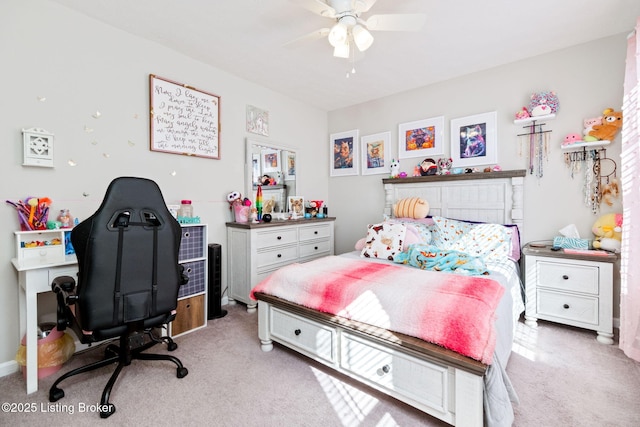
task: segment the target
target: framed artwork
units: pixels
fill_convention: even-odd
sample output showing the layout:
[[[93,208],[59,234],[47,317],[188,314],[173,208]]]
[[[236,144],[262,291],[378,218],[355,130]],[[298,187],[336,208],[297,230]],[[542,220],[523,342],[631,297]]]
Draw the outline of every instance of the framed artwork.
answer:
[[[497,149],[497,112],[484,113],[451,120],[451,157],[453,161],[453,168],[495,164],[498,162]]]
[[[361,161],[362,175],[383,174],[390,174],[390,164],[391,160],[390,156],[390,132],[384,132],[380,133],[361,137]]]
[[[444,154],[444,143],[443,139],[444,123],[444,116],[438,117],[400,124],[399,127],[399,159],[419,157],[432,157]]]
[[[247,131],[251,133],[257,134],[265,136],[269,136],[269,112],[253,106],[247,104],[246,117]]]
[[[150,110],[150,150],[183,155],[220,159],[220,97],[216,95],[195,88],[191,86],[166,79],[151,74],[149,78]],[[184,117],[192,117],[185,121]]]
[[[344,132],[332,134],[330,136],[330,176],[341,176],[358,175],[358,140],[359,130],[352,130]]]
[[[293,214],[294,212],[298,217],[303,217],[305,212],[304,205],[304,197],[300,196],[288,196],[288,211]]]
[[[283,151],[284,160],[283,160],[285,168],[284,171],[285,180],[295,180],[296,176],[296,153],[291,151]]]
[[[273,173],[281,171],[280,156],[280,151],[271,149],[265,149],[261,151],[262,165],[262,175],[266,174]]]

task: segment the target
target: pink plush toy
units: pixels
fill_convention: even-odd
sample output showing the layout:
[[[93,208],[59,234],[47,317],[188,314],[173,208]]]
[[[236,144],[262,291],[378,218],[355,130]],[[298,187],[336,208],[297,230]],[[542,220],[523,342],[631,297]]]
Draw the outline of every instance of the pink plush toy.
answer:
[[[563,143],[562,141],[562,146],[564,147],[572,145],[576,143],[582,142],[582,136],[576,133],[571,133],[566,136],[565,137]]]

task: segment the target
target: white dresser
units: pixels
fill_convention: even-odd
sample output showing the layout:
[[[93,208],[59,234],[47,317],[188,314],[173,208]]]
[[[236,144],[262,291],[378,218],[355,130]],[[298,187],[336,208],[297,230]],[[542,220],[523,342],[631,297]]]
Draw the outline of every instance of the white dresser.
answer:
[[[319,219],[308,219],[273,221],[269,223],[245,223],[227,222],[227,273],[230,303],[236,300],[246,304],[249,312],[255,311],[257,302],[251,299],[249,295],[252,288],[272,272],[286,265],[297,262],[306,262],[317,258],[334,254],[334,217]]]
[[[604,344],[613,344],[613,280],[614,264],[617,259],[616,254],[608,254],[604,256],[569,254],[559,251],[551,251],[550,247],[536,248],[527,245],[523,247],[526,295],[526,325],[536,326],[538,319],[551,321],[597,331],[597,340]]]

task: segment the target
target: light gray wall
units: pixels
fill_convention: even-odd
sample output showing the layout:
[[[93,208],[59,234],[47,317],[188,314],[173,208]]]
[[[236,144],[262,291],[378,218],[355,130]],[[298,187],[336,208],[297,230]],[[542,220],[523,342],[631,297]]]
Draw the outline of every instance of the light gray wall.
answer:
[[[584,203],[582,172],[573,178],[565,164],[560,144],[567,133],[582,132],[584,118],[600,115],[607,106],[621,110],[626,47],[626,34],[616,36],[428,86],[329,113],[329,133],[358,129],[361,136],[391,130],[392,157],[398,158],[398,124],[440,116],[445,118],[445,153],[448,158],[450,136],[449,123],[451,119],[493,111],[497,112],[499,166],[504,170],[525,169],[528,164],[527,149],[521,147],[517,134],[526,132],[521,126],[513,123],[515,113],[528,103],[530,94],[537,91],[554,90],[559,98],[560,107],[556,119],[548,122],[544,130],[552,130],[547,160],[544,164],[542,179],[530,174],[525,179],[525,228],[522,241],[552,239],[561,227],[575,222],[582,237],[593,238],[590,229],[596,217]],[[336,228],[336,248],[339,253],[352,250],[354,243],[366,234],[366,225],[381,220],[384,194],[381,180],[385,175],[330,177],[331,213],[339,218]],[[620,135],[607,150],[607,156],[620,163]],[[400,170],[412,174],[414,166],[423,158],[403,159],[400,163]],[[619,199],[613,207],[603,205],[601,213],[622,211]]]
[[[270,138],[253,138],[299,148],[298,171],[315,171],[300,174],[298,184],[299,192],[307,197],[328,200],[328,174],[315,172],[328,170],[326,112],[308,106],[162,47],[108,26],[56,4],[41,0],[7,0],[0,4],[0,52],[3,89],[0,98],[0,146],[1,200],[18,200],[28,196],[49,197],[53,200],[52,210],[67,208],[80,219],[85,218],[97,208],[110,181],[117,176],[127,175],[147,177],[158,182],[168,203],[178,203],[181,198],[192,198],[195,212],[209,227],[209,242],[226,243],[225,221],[231,220],[225,195],[234,190],[243,192],[245,138],[254,135],[246,133],[245,118],[246,105],[252,105],[270,111]],[[148,74],[156,74],[221,96],[221,160],[214,160],[149,151]],[[18,286],[17,275],[9,261],[15,254],[14,231],[18,229],[17,215],[11,206],[0,208],[0,246],[4,259],[0,266],[1,297],[0,303],[0,372],[4,363],[14,359],[19,341]],[[55,134],[55,168],[22,167],[22,128],[43,128]],[[91,116],[98,110],[103,115],[97,120]],[[78,164],[74,168],[68,165],[70,158]],[[95,129],[92,133],[85,132],[85,126]],[[47,97],[44,103],[38,97]]]

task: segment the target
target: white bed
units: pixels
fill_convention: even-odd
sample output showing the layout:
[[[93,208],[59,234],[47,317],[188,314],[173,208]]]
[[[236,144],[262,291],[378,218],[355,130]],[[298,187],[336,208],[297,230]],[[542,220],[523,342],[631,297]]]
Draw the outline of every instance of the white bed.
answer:
[[[514,268],[488,265],[491,276],[507,289],[496,310],[496,326],[497,338],[493,362],[489,365],[414,337],[314,310],[271,295],[257,293],[259,316],[259,337],[264,351],[270,351],[275,341],[417,408],[452,425],[461,426],[508,425],[512,414],[502,413],[511,409],[509,398],[510,384],[504,370],[509,357],[517,318],[523,309],[517,264]],[[420,197],[429,201],[431,215],[464,220],[502,224],[517,224],[521,234],[523,227],[523,182],[525,170],[476,174],[422,177],[383,180],[386,195],[385,214],[390,215],[395,201],[407,197]],[[359,252],[341,255],[348,258],[359,258]]]

